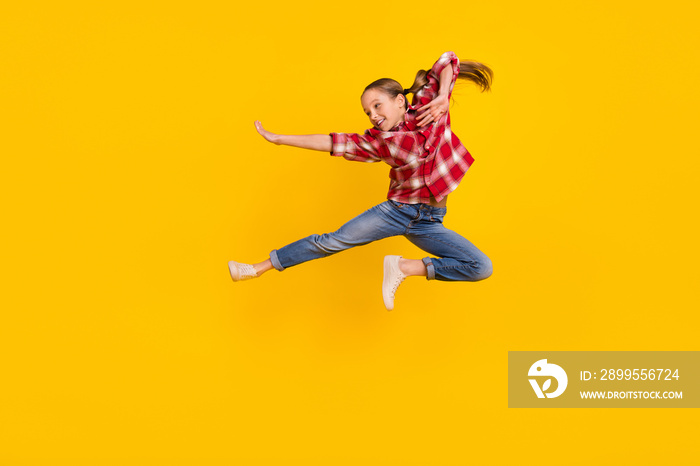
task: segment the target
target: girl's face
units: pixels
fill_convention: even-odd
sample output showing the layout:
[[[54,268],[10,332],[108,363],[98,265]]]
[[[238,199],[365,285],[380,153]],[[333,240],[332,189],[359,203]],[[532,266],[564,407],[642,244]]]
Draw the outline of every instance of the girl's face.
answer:
[[[362,95],[361,100],[363,109],[369,118],[373,126],[382,131],[388,131],[404,120],[405,112],[405,96],[401,94],[397,95],[396,98],[392,98],[384,92],[378,89],[369,89]]]

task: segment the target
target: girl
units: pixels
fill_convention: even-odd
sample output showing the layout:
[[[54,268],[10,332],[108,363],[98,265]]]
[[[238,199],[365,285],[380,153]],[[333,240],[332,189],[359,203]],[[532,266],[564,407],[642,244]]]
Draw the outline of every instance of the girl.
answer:
[[[335,232],[309,236],[271,252],[267,260],[252,265],[229,261],[231,278],[236,281],[258,277],[273,268],[279,271],[306,261],[319,258],[387,237],[402,235],[421,249],[435,256],[421,259],[407,259],[393,254],[385,257],[382,290],[385,307],[392,311],[396,290],[406,277],[417,276],[446,281],[477,281],[489,277],[492,272],[491,260],[466,239],[442,225],[446,210],[447,196],[456,188],[474,159],[450,129],[449,100],[457,78],[473,81],[484,90],[490,90],[493,73],[489,67],[477,62],[460,63],[454,52],[445,52],[428,72],[420,69],[412,86],[406,90],[395,80],[386,78],[375,81],[366,87],[361,97],[361,104],[372,125],[364,134],[337,133],[308,135],[285,135],[272,133],[264,129],[259,121],[255,122],[256,129],[266,140],[273,143],[328,152],[333,156],[341,156],[349,160],[368,162],[382,161],[390,165],[390,184],[387,200],[351,220]],[[408,105],[407,94],[413,94],[412,104]]]

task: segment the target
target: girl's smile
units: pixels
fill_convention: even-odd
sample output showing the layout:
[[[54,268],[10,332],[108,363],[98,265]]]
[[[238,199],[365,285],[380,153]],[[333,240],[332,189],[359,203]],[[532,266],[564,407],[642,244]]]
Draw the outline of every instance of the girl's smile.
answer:
[[[388,131],[404,120],[405,112],[405,96],[397,94],[396,98],[391,98],[388,94],[377,89],[369,89],[361,96],[361,101],[364,111],[369,118],[372,125],[378,129],[384,131]]]

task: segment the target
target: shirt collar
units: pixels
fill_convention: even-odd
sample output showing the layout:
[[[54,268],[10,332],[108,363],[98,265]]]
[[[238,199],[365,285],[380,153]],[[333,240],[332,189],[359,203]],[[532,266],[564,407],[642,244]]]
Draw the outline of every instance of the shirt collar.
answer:
[[[417,127],[415,123],[415,114],[416,108],[409,104],[408,104],[406,113],[403,121],[399,123],[391,129],[389,130],[390,132],[401,131],[415,131]]]

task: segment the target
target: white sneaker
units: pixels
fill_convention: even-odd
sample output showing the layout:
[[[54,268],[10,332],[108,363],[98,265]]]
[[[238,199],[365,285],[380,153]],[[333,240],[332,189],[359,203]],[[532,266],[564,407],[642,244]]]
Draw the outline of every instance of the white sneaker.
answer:
[[[395,294],[399,286],[406,277],[401,271],[399,267],[399,261],[403,256],[389,255],[384,257],[384,270],[382,290],[384,303],[387,310],[393,310]]]
[[[253,265],[240,263],[233,261],[229,261],[228,265],[231,277],[232,277],[233,281],[237,281],[249,279],[258,277]]]

